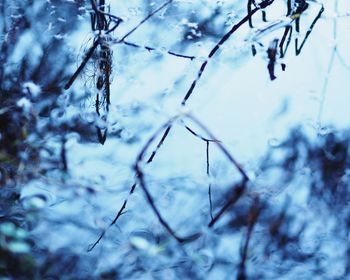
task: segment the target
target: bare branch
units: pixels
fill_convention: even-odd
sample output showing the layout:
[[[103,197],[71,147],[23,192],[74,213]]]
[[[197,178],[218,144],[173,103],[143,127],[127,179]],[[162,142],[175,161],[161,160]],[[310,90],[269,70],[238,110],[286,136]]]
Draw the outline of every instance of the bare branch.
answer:
[[[148,20],[154,16],[157,13],[173,2],[175,0],[169,0],[164,3],[159,7],[152,12],[146,17],[142,20],[141,20],[139,24],[138,24],[132,29],[123,36],[119,41],[120,42],[122,42],[133,33]]]
[[[220,141],[216,140],[212,142],[214,142],[224,154],[228,159],[238,170],[241,174],[244,180],[249,181],[249,177],[248,176],[241,166],[230,153],[224,146]],[[186,114],[187,117],[193,121],[204,131],[208,134],[211,139],[216,139],[216,138],[209,129],[196,118],[192,115],[188,114]]]
[[[161,53],[162,53],[162,51],[156,48],[148,46],[145,46],[134,43],[129,42],[124,40],[122,43],[124,44],[132,47],[146,49],[146,50],[152,52],[150,51],[155,51]],[[168,50],[166,53],[173,56],[188,59],[193,60],[197,57],[193,56],[185,55],[181,54]]]
[[[219,49],[237,30],[252,17],[255,13],[261,9],[266,7],[272,3],[273,1],[269,0],[271,1],[264,1],[257,7],[252,10],[249,10],[247,15],[231,28],[221,39],[214,47],[210,52],[208,55],[207,59],[203,62],[199,70],[195,79],[192,83],[190,87],[182,101],[182,105],[185,105],[187,101],[192,94],[198,82],[202,76],[203,73],[206,68],[209,61],[216,53]]]
[[[99,44],[99,39],[95,40],[92,46],[86,54],[85,57],[80,65],[67,83],[64,87],[65,90],[68,90],[74,82],[80,73],[84,68],[92,56],[95,50]]]

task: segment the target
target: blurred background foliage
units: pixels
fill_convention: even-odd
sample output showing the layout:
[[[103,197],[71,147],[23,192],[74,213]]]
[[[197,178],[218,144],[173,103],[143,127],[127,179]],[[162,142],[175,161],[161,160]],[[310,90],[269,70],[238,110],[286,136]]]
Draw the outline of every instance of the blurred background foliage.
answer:
[[[133,167],[137,155],[154,131],[177,110],[183,94],[199,67],[190,67],[187,63],[202,63],[207,54],[232,26],[247,14],[247,4],[236,1],[175,1],[153,17],[125,42],[117,41],[130,29],[163,3],[159,1],[111,2],[105,16],[110,20],[109,13],[118,17],[120,26],[108,36],[107,45],[113,55],[113,76],[111,80],[111,107],[102,112],[102,105],[98,103],[98,71],[105,71],[107,66],[101,66],[104,45],[91,58],[69,91],[63,88],[99,36],[98,30],[91,31],[91,13],[95,13],[90,1],[73,1],[43,0],[10,1],[0,0],[0,93],[0,279],[348,279],[350,271],[349,222],[349,130],[324,125],[312,130],[304,123],[289,127],[284,137],[272,138],[265,149],[251,161],[243,161],[243,167],[248,169],[249,179],[243,189],[242,182],[216,144],[201,138],[194,128],[187,131],[183,121],[169,136],[168,148],[160,151],[157,160],[145,168],[145,180],[166,220],[181,234],[201,233],[197,239],[185,244],[179,244],[161,226],[140,190],[128,195],[135,176]],[[239,70],[243,62],[259,55],[263,64],[257,61],[258,72],[270,77],[268,65],[279,67],[276,56],[282,54],[263,36],[275,33],[275,25],[249,29],[247,22],[237,45],[224,48],[224,64]],[[303,12],[320,5],[314,1],[276,1],[263,1],[270,4],[266,12],[255,17],[252,25],[270,22],[281,25],[279,31],[287,27],[285,14],[274,22],[274,6],[282,5],[287,17],[304,19]],[[163,71],[159,63],[166,61],[166,68],[182,59],[188,61],[169,87],[158,90],[149,85],[164,83],[147,72],[152,66],[156,76]],[[226,212],[213,228],[207,228],[211,215],[224,207]],[[116,224],[112,221],[128,196],[128,204]],[[305,13],[305,21],[312,23],[318,13]],[[88,250],[101,233],[103,237],[92,252]],[[189,59],[174,56],[173,53],[195,55]],[[239,56],[238,61],[226,54],[228,49]],[[135,93],[135,99],[122,94],[129,89]],[[229,128],[217,127],[215,131],[225,130],[233,135]],[[208,185],[213,194],[208,205]],[[235,146],[235,139],[226,144],[231,148]],[[288,14],[288,5],[293,8],[294,13]],[[247,1],[254,10],[254,1]],[[106,130],[107,139],[101,140]],[[169,74],[170,80],[177,76]]]

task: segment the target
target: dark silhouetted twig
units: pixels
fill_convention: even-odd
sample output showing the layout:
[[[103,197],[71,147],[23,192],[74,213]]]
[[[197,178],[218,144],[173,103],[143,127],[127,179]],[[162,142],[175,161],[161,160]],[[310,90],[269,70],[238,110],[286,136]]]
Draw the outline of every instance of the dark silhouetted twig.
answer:
[[[219,140],[213,139],[209,139],[202,136],[189,127],[190,126],[184,125],[187,131],[188,131],[197,138],[198,138],[207,143],[214,142],[218,141]]]
[[[293,30],[292,26],[286,26],[284,32],[284,33],[281,40],[279,45],[280,51],[280,58],[283,58],[285,55],[286,51],[287,51],[291,41],[292,34],[292,30]],[[287,39],[287,41],[284,48],[284,44],[286,40]],[[288,36],[288,40],[287,37],[287,35]]]
[[[66,137],[64,136],[62,137],[61,146],[61,154],[60,152],[61,158],[61,162],[63,171],[66,172],[68,171],[68,166],[66,150]]]
[[[241,253],[241,261],[239,265],[237,280],[246,279],[247,279],[246,274],[246,265],[248,254],[249,242],[250,242],[254,226],[256,223],[261,210],[258,197],[257,196],[254,200],[253,204],[250,209],[248,215],[247,232],[243,247]]]
[[[169,233],[173,237],[180,243],[187,242],[196,239],[199,235],[197,234],[184,238],[178,236],[168,223],[163,217],[160,212],[156,206],[152,196],[148,189],[148,188],[144,179],[144,175],[140,166],[149,147],[154,141],[158,135],[162,133],[165,129],[166,134],[163,134],[162,139],[160,143],[167,137],[163,135],[167,135],[173,123],[179,116],[175,116],[177,117],[172,118],[156,131],[149,139],[146,143],[141,151],[138,156],[134,167],[138,181],[140,185],[146,196],[148,202],[158,219],[161,224]],[[160,147],[159,143],[156,148]],[[147,163],[151,162],[148,159]]]
[[[134,43],[129,42],[124,40],[122,43],[129,46],[137,48],[146,49],[146,50],[151,52],[154,51],[160,53],[164,52],[163,51],[159,49],[153,47],[141,45]],[[181,54],[168,50],[166,53],[173,56],[188,59],[193,60],[197,57],[193,56],[185,55]]]
[[[192,115],[188,114],[186,114],[187,119],[188,118],[198,125],[209,137],[210,138],[214,140],[215,138],[215,141],[213,141],[228,159],[236,168],[242,176],[244,180],[248,181],[249,179],[248,175],[246,173],[241,166],[231,154],[224,146],[220,141],[216,140],[216,138],[208,128],[203,124],[197,118]]]
[[[237,184],[233,185],[234,190],[233,193],[223,206],[213,218],[208,225],[208,228],[210,228],[214,226],[219,220],[222,216],[234,203],[238,201],[239,198],[243,195],[245,188],[246,182],[248,181],[244,180],[237,186]]]
[[[160,222],[175,239],[181,243],[191,241],[199,237],[202,233],[197,233],[185,238],[178,237],[169,225],[164,219],[155,205],[152,197],[146,185],[140,165],[144,158],[145,153],[147,152],[149,147],[162,132],[163,132],[162,136],[156,147],[152,152],[146,163],[147,164],[151,163],[160,148],[169,134],[175,120],[176,120],[181,116],[175,116],[159,128],[148,140],[141,151],[138,157],[135,165],[135,169],[138,181],[142,188],[150,205]],[[184,114],[184,117],[186,117],[192,121],[202,129],[209,137],[211,142],[216,144],[219,148],[240,173],[243,177],[241,191],[239,187],[235,191],[235,195],[229,199],[229,200],[212,220],[208,227],[212,227],[220,218],[225,211],[242,195],[246,182],[249,181],[249,177],[243,169],[235,159],[229,152],[200,121],[190,114]],[[105,234],[108,229],[115,224],[120,217],[128,202],[128,198],[126,198],[118,213],[110,225],[101,234],[95,243],[90,246],[88,250],[90,251],[98,244]],[[129,193],[129,197],[134,192],[138,183],[134,183]]]
[[[270,45],[267,51],[268,59],[268,66],[267,66],[269,74],[271,80],[275,80],[276,79],[275,72],[275,66],[277,54],[278,39],[274,39],[270,44]]]
[[[210,181],[210,155],[209,151],[210,143],[209,141],[206,141],[206,173],[209,180],[208,190],[209,206],[209,211],[211,219],[212,221],[213,219],[213,209],[212,196],[211,189],[212,185]]]
[[[139,22],[139,24],[138,24],[128,32],[118,41],[121,42],[122,42],[133,33],[148,20],[152,17],[157,13],[173,2],[175,0],[169,0],[164,3],[159,7],[150,13],[149,15]]]
[[[90,244],[87,250],[89,252],[91,251],[97,246],[104,236],[109,228],[111,228],[124,213],[124,209],[125,209],[128,202],[128,198],[126,198],[123,203],[117,214],[113,220],[108,226],[106,229],[104,229],[96,241],[92,244]],[[129,192],[129,196],[133,194],[135,190],[137,184],[135,183],[134,183],[131,188]]]
[[[134,192],[137,186],[137,182],[136,182],[131,186],[128,197],[125,199],[122,205],[117,214],[113,220],[106,229],[104,229],[98,238],[93,244],[89,246],[88,251],[92,251],[101,240],[104,236],[108,229],[112,227],[116,223],[123,213],[127,205],[129,198]],[[151,163],[154,157],[159,149],[162,145],[165,139],[168,135],[170,131],[172,126],[173,120],[172,120],[167,123],[168,126],[166,128],[164,127],[165,130],[160,140],[155,149],[151,154],[147,161],[147,164]],[[153,139],[152,137],[151,141],[152,143]]]
[[[252,8],[252,6],[256,8],[259,8],[259,5],[254,1],[256,0],[248,0],[247,3],[247,13],[250,14],[251,14]],[[266,13],[263,9],[262,12],[262,20],[265,22],[267,22],[266,15]],[[252,14],[249,18],[248,23],[249,21],[249,27],[252,28],[254,27],[252,21]]]
[[[229,30],[220,40],[209,53],[207,58],[202,64],[197,74],[197,76],[192,83],[190,87],[182,101],[182,105],[185,105],[187,101],[192,94],[198,82],[202,76],[203,73],[206,68],[209,61],[216,53],[219,49],[231,36],[259,10],[265,8],[274,2],[272,1],[274,0],[268,0],[260,3],[257,7],[252,10],[242,19]]]
[[[254,27],[252,21],[252,17],[251,13],[252,9],[252,4],[254,3],[251,3],[255,1],[253,0],[248,0],[247,3],[247,12],[249,16],[250,14],[248,21],[250,29],[251,28],[253,28]]]
[[[159,221],[162,225],[169,233],[173,237],[180,243],[191,241],[199,237],[202,233],[197,233],[185,238],[179,237],[162,216],[155,204],[152,196],[146,184],[142,170],[140,166],[149,147],[165,128],[167,132],[172,123],[180,116],[175,116],[177,117],[172,118],[153,134],[146,143],[141,151],[138,156],[135,165],[135,170],[139,183],[143,190],[146,196],[148,202],[157,217]],[[242,183],[239,187],[234,190],[234,194],[225,205],[219,212],[212,220],[207,227],[212,227],[220,218],[229,207],[236,201],[237,201],[242,194],[245,188],[246,183],[249,179],[245,172],[242,168],[237,162],[234,158],[218,140],[212,143],[215,143],[229,160],[239,171],[243,177]],[[192,121],[207,133],[211,139],[216,139],[210,131],[210,130],[203,125],[198,119],[193,116],[189,114],[183,115],[188,118]],[[163,133],[162,140],[166,139],[165,138]]]
[[[249,180],[249,177],[241,166],[231,154],[224,146],[220,141],[216,140],[217,141],[212,141],[223,153],[233,165],[239,171],[243,178],[242,181],[241,185],[235,189],[234,194],[225,204],[219,211],[212,219],[210,223],[209,222],[208,227],[212,227],[221,217],[227,209],[239,199],[243,193],[246,184]],[[186,116],[200,127],[211,139],[215,140],[216,138],[208,128],[204,125],[196,118],[192,115],[188,114]]]
[[[295,39],[295,49],[296,55],[299,55],[306,42],[317,22],[321,17],[322,13],[324,12],[324,8],[323,5],[322,5],[319,12],[311,24],[307,32],[306,33],[304,38],[299,48],[298,43],[298,38]],[[297,29],[297,32],[299,32],[299,29]],[[297,21],[296,22],[297,24]]]
[[[210,166],[209,151],[209,147],[211,142],[215,142],[218,140],[214,139],[209,139],[200,135],[188,126],[184,124],[184,127],[193,135],[206,143],[206,173],[209,180],[210,178]],[[211,188],[212,186],[210,182],[209,183],[208,189],[209,205],[209,210],[211,219],[213,219],[213,208],[212,197]]]
[[[86,54],[82,62],[74,73],[64,87],[65,90],[68,90],[72,85],[78,76],[84,68],[92,56],[95,50],[99,44],[99,39],[95,39],[93,44],[92,46]]]
[[[101,31],[104,30],[108,35],[109,29],[109,24],[105,17],[106,15],[115,20],[117,20],[118,25],[122,20],[119,18],[108,13],[106,13],[104,9],[105,5],[104,1],[98,6],[95,1],[96,0],[91,0],[91,5],[94,12],[91,17],[92,29]],[[74,82],[77,77],[84,68],[89,60],[92,56],[95,50],[101,43],[100,36],[95,40],[93,45],[86,54],[82,62],[76,71],[72,76],[64,88],[69,89]],[[134,32],[144,23],[148,20],[154,15],[172,2],[174,1],[172,0],[166,2],[158,8],[152,12],[137,25],[133,29],[128,32],[118,41],[119,43],[124,42],[124,40]],[[114,30],[117,26],[111,28]]]
[[[286,26],[282,37],[279,45],[280,51],[280,58],[282,58],[284,57],[287,50],[291,41],[292,31],[293,29],[291,25],[287,25],[289,26]],[[289,17],[293,14],[292,13],[291,0],[288,0],[287,3],[287,11],[286,16]],[[287,41],[285,47],[284,46],[285,40],[287,39]],[[288,40],[287,37],[288,35]]]
[[[147,163],[151,163],[157,152],[163,144],[171,129],[172,125],[173,124],[168,124],[170,125],[166,127],[164,134],[163,134],[161,139],[157,145],[156,149],[153,151],[151,155],[147,161]]]
[[[182,243],[190,241],[195,239],[200,235],[193,235],[186,238],[179,237],[170,226],[167,221],[163,218],[160,212],[157,208],[153,199],[147,187],[145,182],[143,173],[140,168],[139,164],[135,164],[135,171],[140,185],[146,196],[148,202],[158,219],[161,224],[169,233],[169,234],[179,242]],[[141,157],[139,160],[141,161]]]

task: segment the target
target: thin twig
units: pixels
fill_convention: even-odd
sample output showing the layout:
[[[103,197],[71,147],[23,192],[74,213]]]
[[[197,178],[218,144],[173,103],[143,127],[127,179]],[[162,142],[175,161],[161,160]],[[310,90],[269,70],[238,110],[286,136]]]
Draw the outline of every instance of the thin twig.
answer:
[[[125,42],[125,39],[138,29],[142,25],[148,20],[161,10],[174,1],[175,0],[169,0],[152,12],[146,17],[137,25],[131,30],[127,33],[119,40],[115,43],[123,43],[130,46],[143,48],[142,46],[128,42]],[[96,49],[100,43],[100,38],[96,39],[93,45],[86,54],[82,62],[76,71],[71,77],[67,84],[65,85],[64,89],[69,89],[76,79],[80,73],[84,68]],[[113,30],[107,30],[107,34],[115,29],[118,25],[121,19],[117,17],[105,12],[105,11],[98,8],[95,0],[90,0],[92,8],[96,14],[96,17],[103,16],[103,23],[105,20],[104,16],[106,15],[115,19],[118,20],[117,25],[111,29]],[[190,56],[182,55],[168,50],[167,54],[179,57],[186,58],[192,60],[196,57]],[[151,51],[156,50],[155,48],[149,47],[143,47]],[[102,28],[102,26],[99,27]]]
[[[65,136],[62,136],[61,143],[61,150],[60,154],[61,160],[62,170],[65,172],[69,171],[68,170],[67,153],[66,148],[66,144],[67,140]]]
[[[113,220],[108,226],[106,229],[104,229],[96,241],[88,247],[87,251],[89,252],[93,250],[96,246],[102,239],[106,233],[108,229],[112,227],[117,221],[120,217],[120,216],[124,214],[124,209],[125,209],[128,202],[128,198],[133,194],[137,184],[135,183],[134,183],[131,188],[129,192],[129,196],[124,201],[121,208],[119,210],[117,214]]]
[[[203,73],[206,68],[209,61],[216,53],[219,49],[231,36],[259,10],[266,7],[271,4],[272,4],[273,0],[267,0],[269,1],[264,1],[257,7],[250,11],[248,11],[248,14],[230,29],[220,40],[209,53],[206,60],[203,62],[197,74],[197,76],[192,83],[190,87],[182,101],[182,105],[185,105],[187,101],[192,94],[198,82],[202,76]]]
[[[212,196],[211,189],[212,185],[210,181],[210,155],[209,151],[210,143],[209,141],[206,141],[206,173],[209,180],[208,190],[209,204],[209,209],[211,220],[213,220],[213,209]]]
[[[153,198],[145,182],[143,173],[140,166],[147,151],[149,147],[154,141],[159,134],[165,129],[167,133],[168,129],[179,116],[175,116],[177,117],[172,118],[153,134],[146,143],[141,151],[138,156],[135,165],[135,171],[137,175],[138,180],[146,196],[148,202],[157,217],[159,221],[162,225],[169,233],[173,237],[180,243],[191,241],[199,237],[202,233],[197,233],[185,238],[182,238],[176,235],[175,231],[171,228],[167,221],[163,218],[160,212],[156,206]],[[237,188],[235,188],[234,194],[219,212],[212,220],[208,225],[208,227],[212,227],[221,217],[231,205],[239,199],[244,192],[246,183],[249,179],[245,172],[242,168],[237,162],[234,158],[225,148],[218,140],[214,142],[218,146],[230,161],[239,171],[242,174],[243,178],[241,185]],[[194,122],[206,132],[212,139],[216,139],[213,135],[198,119],[193,116],[189,114],[183,115],[188,118]],[[163,142],[165,138],[163,133],[163,136],[161,142]]]
[[[152,209],[153,210],[162,226],[168,231],[170,235],[174,238],[180,243],[182,243],[190,239],[188,238],[182,238],[178,236],[170,226],[167,221],[163,218],[156,206],[154,201],[147,187],[145,182],[143,173],[140,168],[139,164],[135,164],[135,171],[140,185],[146,196],[148,202]]]
[[[74,82],[80,73],[84,68],[92,56],[95,50],[100,43],[100,40],[98,39],[96,40],[94,40],[94,42],[92,46],[86,54],[82,62],[70,79],[64,87],[65,90],[68,90]]]
[[[121,22],[124,21],[121,18],[109,13],[104,11],[105,10],[98,9],[96,2],[94,0],[90,0],[92,8],[96,14],[101,14],[109,17]],[[103,9],[105,5],[102,5]]]
[[[89,251],[93,250],[94,248],[100,241],[104,236],[107,230],[115,224],[118,220],[122,214],[127,205],[129,198],[134,192],[136,187],[137,187],[137,183],[134,183],[131,188],[129,194],[129,195],[124,201],[120,209],[115,217],[108,227],[107,229],[103,230],[103,231],[99,237],[96,242],[91,245],[88,250]],[[151,163],[156,155],[159,149],[160,149],[168,135],[172,127],[172,123],[171,121],[167,127],[166,127],[162,136],[156,147],[152,152],[146,163],[147,164]],[[213,140],[207,140],[210,141],[215,141]],[[193,132],[194,131],[190,129],[190,131],[192,131]]]
[[[208,228],[210,228],[214,226],[219,220],[222,216],[234,203],[238,201],[238,200],[243,194],[245,189],[246,181],[247,180],[243,180],[240,184],[241,185],[236,186],[236,183],[233,187],[235,188],[232,195],[231,196],[226,202],[224,205],[213,218],[208,225]]]
[[[198,138],[205,142],[209,143],[210,142],[215,142],[219,140],[214,139],[209,139],[202,136],[189,127],[190,126],[184,125],[186,129],[187,130],[193,135],[197,138]]]
[[[165,139],[166,139],[172,127],[172,126],[171,122],[166,128],[164,134],[163,134],[161,139],[157,145],[155,150],[153,151],[151,155],[147,161],[147,164],[151,163],[157,152],[163,144]]]
[[[299,48],[298,45],[298,38],[295,39],[295,49],[296,55],[299,55],[306,42],[317,22],[321,17],[323,12],[324,12],[324,8],[323,5],[322,5],[319,12],[311,24],[307,32],[306,33],[304,38]]]
[[[158,219],[161,224],[169,233],[173,237],[179,242],[181,243],[194,240],[194,239],[198,238],[199,234],[192,235],[188,237],[184,238],[179,237],[162,216],[160,212],[156,206],[152,196],[148,188],[144,179],[144,175],[142,171],[140,166],[147,151],[149,147],[163,130],[165,129],[165,133],[163,135],[161,140],[158,144],[156,150],[159,148],[168,134],[173,123],[179,116],[175,116],[167,122],[160,127],[149,139],[146,143],[141,151],[138,156],[134,167],[138,181],[140,185],[146,196],[148,202]],[[149,159],[146,164],[150,163]]]
[[[256,197],[253,204],[250,209],[248,216],[248,221],[247,232],[243,247],[242,249],[241,260],[239,267],[239,271],[237,279],[246,279],[246,271],[245,273],[246,264],[248,256],[248,251],[249,245],[254,227],[256,223],[261,210],[258,197]]]
[[[88,251],[92,251],[101,240],[104,236],[109,228],[111,228],[119,219],[124,212],[123,212],[126,207],[130,197],[134,192],[137,186],[137,182],[136,182],[131,186],[128,197],[126,198],[125,199],[122,205],[117,214],[113,220],[106,229],[104,229],[98,238],[93,244],[89,246]],[[161,127],[166,130],[165,131],[162,136],[160,141],[157,145],[155,149],[151,154],[151,155],[148,159],[146,164],[147,164],[151,163],[158,150],[159,150],[163,143],[165,139],[168,135],[171,129],[173,120],[171,120],[166,124],[169,126],[165,127]],[[148,143],[149,143],[153,142],[154,138],[153,138],[149,140],[146,145],[150,145]],[[161,132],[156,132],[159,133]]]
[[[160,53],[162,53],[162,50],[153,47],[141,45],[134,43],[129,42],[124,40],[122,43],[124,44],[132,47],[145,49],[150,52],[153,51]],[[173,56],[183,58],[193,60],[197,58],[194,56],[185,55],[181,54],[168,50],[166,53]]]
[[[217,141],[213,141],[228,159],[231,163],[235,166],[242,176],[244,180],[248,181],[250,179],[249,178],[247,174],[241,166],[231,154],[220,141],[216,140]],[[209,138],[213,139],[217,139],[207,127],[200,121],[195,117],[193,115],[187,114],[186,115],[187,117],[194,122],[207,134],[208,134]]]
[[[169,0],[164,3],[159,7],[150,13],[149,15],[139,22],[139,24],[138,24],[128,32],[118,41],[121,42],[122,42],[133,33],[148,20],[152,17],[157,13],[170,4],[175,0]]]
[[[250,14],[251,14],[252,8],[252,0],[248,0],[247,3],[247,13]],[[248,20],[249,26],[251,28],[253,28],[254,27],[252,21],[252,16],[250,16]]]
[[[249,178],[247,174],[241,166],[224,146],[220,141],[216,141],[212,142],[215,143],[218,147],[241,174],[243,178],[241,183],[236,189],[235,187],[234,193],[225,204],[219,211],[212,219],[210,223],[208,225],[209,228],[214,226],[217,222],[230,206],[234,204],[242,195],[245,189],[246,184],[249,180]],[[205,126],[196,118],[192,115],[188,114],[186,116],[198,125],[202,130],[206,132],[211,139],[216,139],[216,138],[206,126]]]
[[[292,30],[293,30],[292,26],[289,25],[285,27],[285,30],[279,45],[280,51],[280,58],[282,58],[286,55],[285,54],[287,51],[291,41],[292,34]],[[283,49],[284,43],[287,38],[287,40],[285,47]],[[287,35],[288,36],[288,40],[287,37]]]

